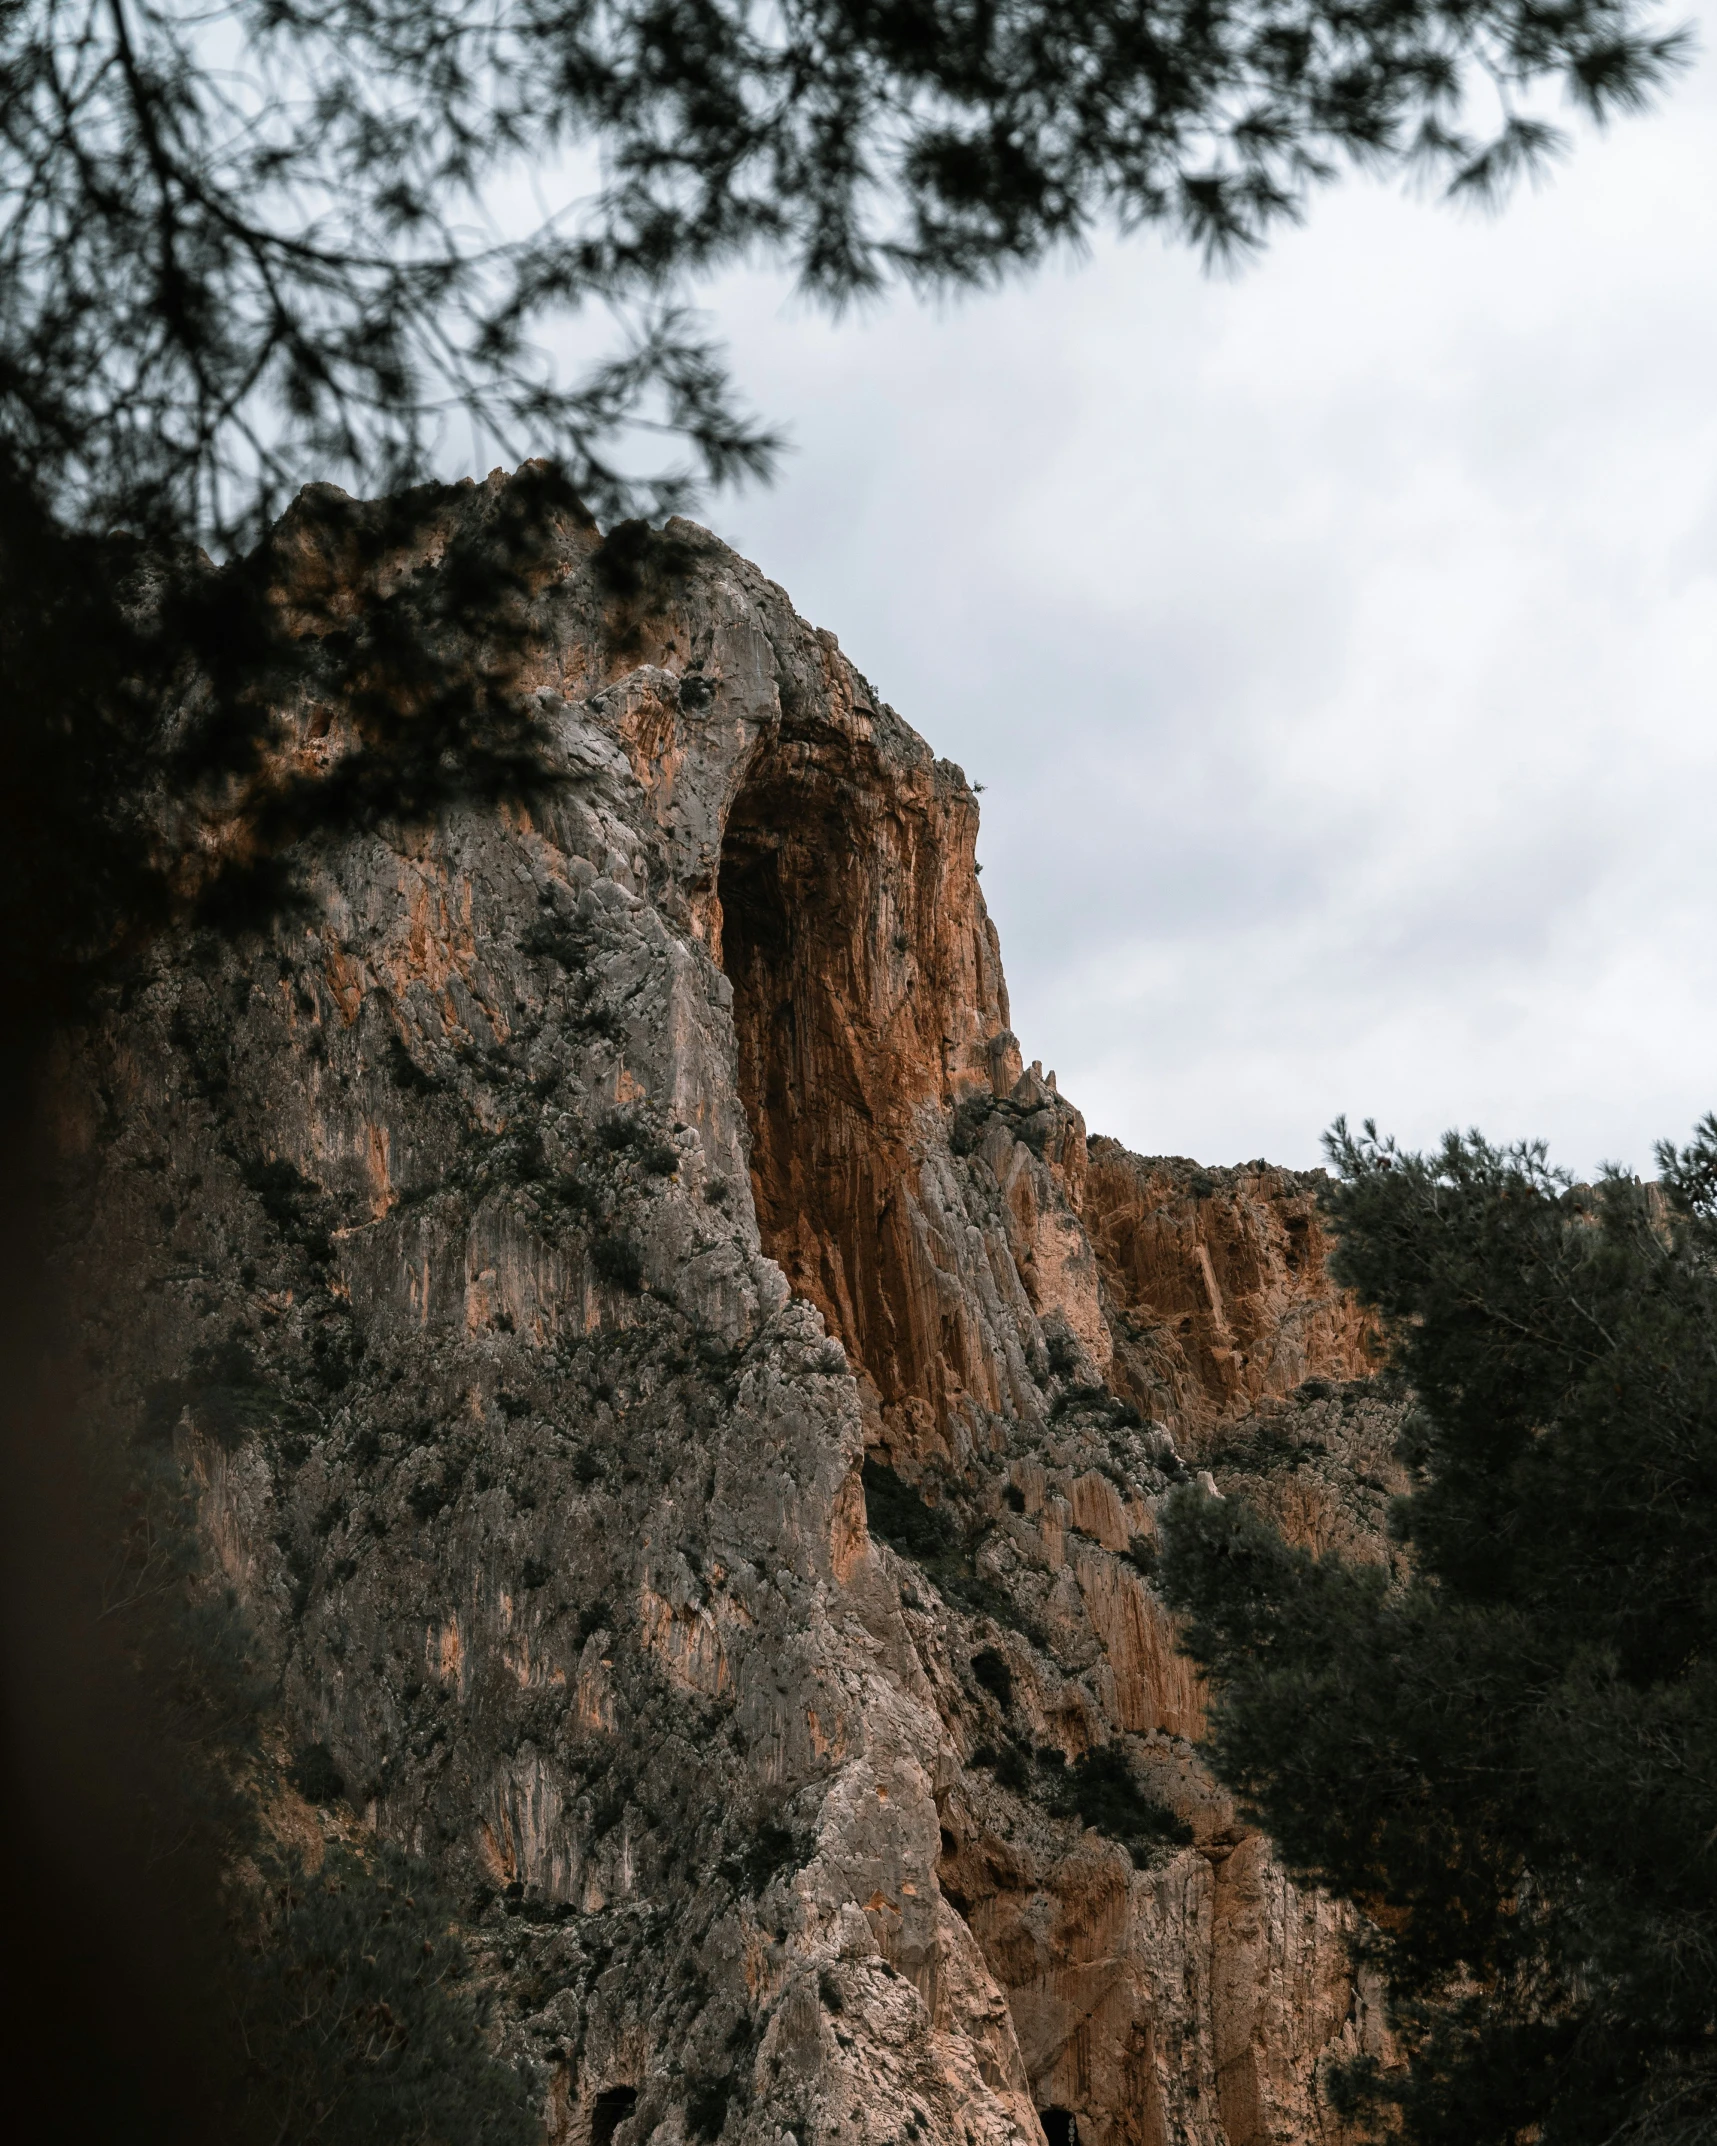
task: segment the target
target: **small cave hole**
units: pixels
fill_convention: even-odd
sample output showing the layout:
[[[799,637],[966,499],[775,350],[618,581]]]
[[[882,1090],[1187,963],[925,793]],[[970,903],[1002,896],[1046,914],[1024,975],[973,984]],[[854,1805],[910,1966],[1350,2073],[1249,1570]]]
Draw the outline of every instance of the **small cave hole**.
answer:
[[[1040,2110],[1040,2119],[1048,2146],[1078,2146],[1079,2134],[1076,2117],[1072,2111],[1057,2106]]]
[[[593,2104],[591,2124],[591,2146],[611,2146],[617,2129],[633,2113],[638,2099],[637,2090],[629,2085],[606,2088],[598,2093]]]
[[[996,1699],[1004,1713],[1011,1707],[1013,1691],[1012,1672],[1006,1658],[995,1648],[985,1648],[972,1657],[970,1666],[974,1679],[982,1689]]]

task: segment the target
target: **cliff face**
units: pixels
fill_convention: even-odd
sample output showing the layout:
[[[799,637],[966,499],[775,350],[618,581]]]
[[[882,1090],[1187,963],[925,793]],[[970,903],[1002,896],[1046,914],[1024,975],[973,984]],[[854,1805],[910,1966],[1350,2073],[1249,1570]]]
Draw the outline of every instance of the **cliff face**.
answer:
[[[1183,1442],[1201,1450],[1222,1423],[1290,1393],[1312,1378],[1363,1376],[1368,1368],[1368,1322],[1357,1306],[1323,1279],[1329,1248],[1310,1179],[1260,1163],[1211,1171],[1179,1159],[1140,1159],[1108,1139],[1094,1142],[1079,1211],[1102,1271],[1115,1347],[1110,1383],[1139,1407],[1176,1425]]]
[[[314,862],[314,911],[259,940],[170,937],[68,1054],[58,1089],[68,1278],[79,1306],[92,1409],[176,1445],[199,1478],[204,1536],[273,1653],[288,1744],[326,1744],[361,1825],[429,1857],[464,1896],[551,2138],[578,2143],[1068,2140],[1243,2146],[1341,2136],[1319,2088],[1320,2056],[1381,2034],[1346,1968],[1341,1914],[1286,1882],[1198,1764],[1199,1691],[1150,1584],[1157,1502],[1191,1460],[1251,1484],[1310,1539],[1373,1544],[1388,1474],[1387,1410],[1366,1392],[1363,1324],[1328,1282],[1310,1181],[1262,1165],[1210,1173],[1097,1142],[1012,1037],[998,949],[974,876],[975,799],[776,587],[697,528],[674,523],[639,568],[568,517],[533,560],[527,676],[554,736],[560,779],[537,810],[465,810],[328,844]],[[376,587],[482,538],[508,494],[496,479],[446,495],[411,553],[357,571],[293,516],[275,539],[282,577],[350,573],[353,631]],[[337,768],[342,716],[308,694],[290,712],[293,751]]]

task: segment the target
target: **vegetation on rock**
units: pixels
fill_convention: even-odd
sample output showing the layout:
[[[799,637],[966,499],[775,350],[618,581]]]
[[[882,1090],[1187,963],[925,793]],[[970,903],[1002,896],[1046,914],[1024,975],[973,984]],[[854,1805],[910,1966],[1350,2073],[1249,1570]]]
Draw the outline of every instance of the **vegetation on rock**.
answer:
[[[1371,1918],[1365,1948],[1387,1974],[1405,2066],[1351,2065],[1336,2083],[1346,2102],[1423,2146],[1598,2146],[1614,2141],[1690,2146],[1717,2128],[1717,1119],[1707,1119],[1688,1149],[1660,1148],[1660,1187],[1613,1173],[1589,1188],[1550,1168],[1541,1145],[1497,1149],[1473,1133],[1422,1156],[1338,1123],[1328,1143],[1341,1177],[1327,1195],[1342,1279],[1384,1317],[1393,1366],[1416,1396],[1402,1441],[1413,1487],[1392,1509],[1403,1570],[1290,1546],[1246,1500],[1181,1488],[1170,1503],[1163,1580],[1215,1685],[1211,1756],[1296,1871],[1347,1896]]]
[[[490,2054],[464,1948],[452,1925],[454,1911],[422,1866],[384,1844],[361,1856],[349,1848],[332,1848],[314,1874],[289,1866],[277,1875],[261,1912],[250,1920],[234,1990],[235,2025],[249,2056],[239,2093],[255,2135],[317,2146],[528,2146],[540,2136],[517,2073]]]

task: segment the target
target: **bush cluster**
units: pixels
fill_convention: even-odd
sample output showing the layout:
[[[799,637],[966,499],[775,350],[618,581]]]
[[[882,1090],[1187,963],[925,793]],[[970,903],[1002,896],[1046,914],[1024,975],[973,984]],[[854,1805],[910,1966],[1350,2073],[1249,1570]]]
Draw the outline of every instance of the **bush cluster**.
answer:
[[[931,1506],[891,1468],[868,1456],[862,1470],[869,1530],[919,1566],[945,1597],[1011,1628],[1021,1626],[1020,1613],[1005,1590],[978,1571],[975,1558],[983,1532],[968,1533],[948,1510]]]
[[[1121,1749],[1113,1745],[1094,1748],[1068,1766],[1064,1753],[1050,1745],[1033,1750],[1015,1739],[998,1746],[982,1745],[973,1752],[973,1763],[991,1772],[999,1785],[1040,1805],[1054,1816],[1072,1820],[1101,1833],[1127,1850],[1136,1867],[1148,1868],[1193,1839],[1191,1830],[1172,1810],[1138,1783]]]

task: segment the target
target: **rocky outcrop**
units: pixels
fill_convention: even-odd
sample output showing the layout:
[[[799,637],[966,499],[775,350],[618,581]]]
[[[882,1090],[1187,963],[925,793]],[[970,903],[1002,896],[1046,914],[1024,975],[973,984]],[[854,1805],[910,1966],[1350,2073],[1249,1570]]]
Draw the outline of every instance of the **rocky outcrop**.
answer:
[[[1199,1765],[1200,1692],[1151,1583],[1156,1503],[1192,1459],[1306,1511],[1307,1538],[1378,1541],[1388,1410],[1362,1389],[1364,1325],[1327,1281],[1311,1181],[1262,1166],[1208,1174],[1099,1142],[1012,1037],[998,950],[974,874],[975,798],[772,583],[690,524],[612,539],[568,513],[532,554],[519,691],[536,697],[557,777],[532,809],[470,806],[324,843],[312,859],[314,907],[256,937],[167,936],[68,1049],[56,1086],[68,1279],[93,1408],[120,1434],[172,1442],[200,1482],[203,1535],[272,1656],[288,1743],[327,1747],[358,1825],[426,1856],[464,1897],[550,2137],[584,2146],[859,2139],[1230,2146],[1341,2137],[1319,2087],[1325,2052],[1379,2041],[1375,2008],[1350,1979],[1340,1912],[1287,1883]],[[378,560],[360,546],[365,510],[323,497],[275,534],[278,587],[339,587],[343,632],[360,636],[378,592],[494,538],[509,496],[502,478],[427,502],[414,540]],[[350,712],[309,685],[284,712],[286,755],[337,776]]]
[[[1199,1449],[1223,1421],[1287,1396],[1312,1378],[1363,1379],[1373,1368],[1371,1324],[1359,1307],[1327,1278],[1328,1243],[1310,1178],[1260,1163],[1213,1171],[1179,1158],[1140,1158],[1109,1139],[1092,1142],[1077,1206],[1102,1272],[1114,1345],[1110,1383],[1140,1407],[1172,1423],[1188,1449]]]

